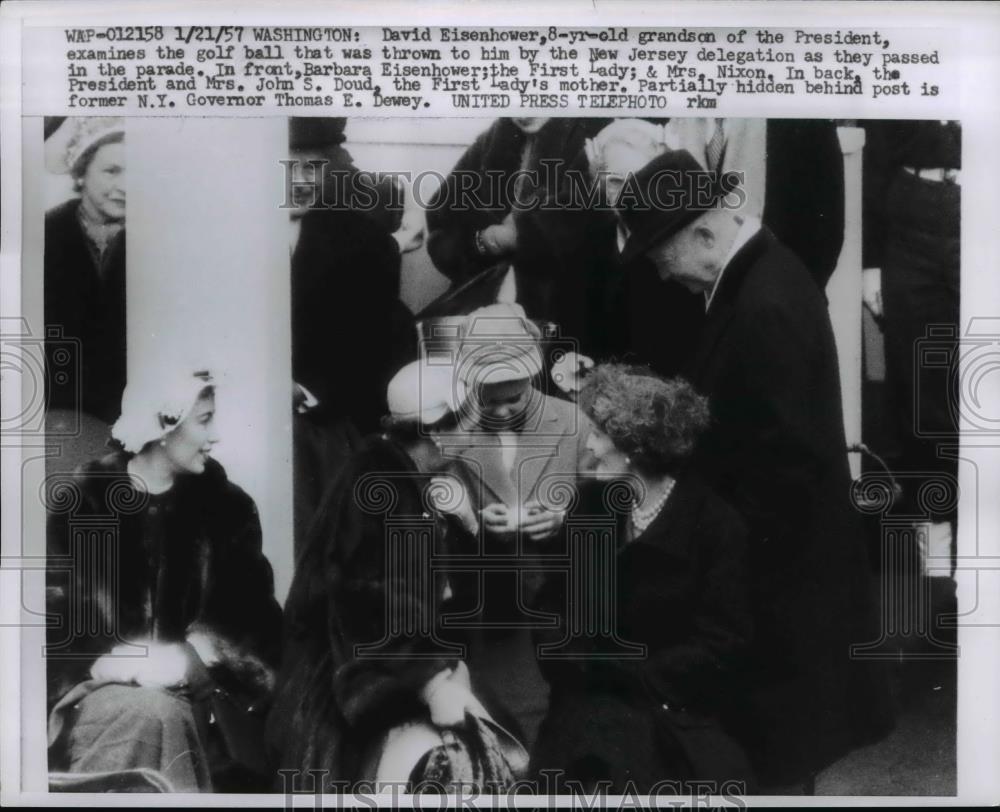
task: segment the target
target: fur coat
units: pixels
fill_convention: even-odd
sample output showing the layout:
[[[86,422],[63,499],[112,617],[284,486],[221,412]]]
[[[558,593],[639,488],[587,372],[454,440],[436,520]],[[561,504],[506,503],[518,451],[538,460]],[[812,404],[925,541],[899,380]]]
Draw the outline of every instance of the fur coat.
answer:
[[[438,552],[446,522],[437,518],[424,499],[428,477],[418,472],[408,455],[394,441],[374,435],[358,450],[326,494],[299,560],[286,606],[286,641],[276,698],[268,720],[268,744],[277,768],[285,770],[321,770],[326,780],[357,780],[366,756],[391,726],[420,716],[425,710],[418,693],[434,674],[457,663],[458,648],[441,643],[435,625],[445,593],[442,581],[430,570],[431,554]],[[295,784],[296,791],[322,790],[318,781],[312,786]]]
[[[272,686],[280,648],[281,610],[274,596],[272,568],[262,552],[261,528],[255,504],[243,490],[229,481],[222,466],[210,458],[203,474],[179,476],[168,493],[154,497],[134,488],[126,468],[130,454],[118,452],[86,464],[72,474],[58,474],[49,483],[47,602],[52,621],[47,631],[48,697],[50,708],[75,685],[87,679],[95,660],[126,640],[145,638],[182,643],[196,630],[209,638],[222,658],[211,674],[221,684],[249,699],[267,696]]]

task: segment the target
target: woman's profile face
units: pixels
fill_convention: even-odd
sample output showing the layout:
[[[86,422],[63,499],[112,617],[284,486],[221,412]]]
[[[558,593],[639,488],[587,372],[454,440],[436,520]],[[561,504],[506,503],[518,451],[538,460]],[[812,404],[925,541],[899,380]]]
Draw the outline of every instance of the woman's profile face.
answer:
[[[203,472],[214,445],[218,440],[214,424],[215,410],[215,395],[207,395],[199,399],[177,427],[166,435],[164,450],[167,458],[175,473],[186,473],[199,474]]]
[[[125,152],[123,142],[103,144],[95,152],[81,178],[81,198],[90,211],[107,221],[119,221],[124,219],[126,211],[125,172]]]
[[[586,443],[586,447],[594,456],[594,475],[600,479],[612,479],[630,474],[632,470],[626,454],[616,447],[611,439],[599,429],[593,428]]]

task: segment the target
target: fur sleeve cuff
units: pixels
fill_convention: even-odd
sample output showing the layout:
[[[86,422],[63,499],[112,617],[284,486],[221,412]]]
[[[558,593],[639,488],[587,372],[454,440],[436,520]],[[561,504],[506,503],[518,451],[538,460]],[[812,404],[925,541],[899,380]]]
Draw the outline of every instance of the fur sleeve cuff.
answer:
[[[224,667],[243,684],[259,693],[272,694],[275,684],[275,673],[262,659],[249,650],[246,646],[221,635],[210,627],[200,623],[194,623],[188,629],[188,641],[197,652],[208,668],[219,666]]]

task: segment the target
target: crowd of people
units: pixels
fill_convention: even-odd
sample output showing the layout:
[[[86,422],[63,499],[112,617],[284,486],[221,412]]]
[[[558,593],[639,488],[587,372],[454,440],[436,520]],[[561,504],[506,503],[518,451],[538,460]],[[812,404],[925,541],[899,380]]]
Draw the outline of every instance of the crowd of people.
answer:
[[[462,782],[501,791],[520,779],[537,780],[539,791],[680,792],[710,782],[718,791],[805,795],[823,769],[892,729],[893,707],[884,663],[852,655],[852,647],[879,639],[879,608],[859,516],[852,502],[837,356],[824,290],[843,242],[843,169],[833,121],[514,119],[498,119],[469,147],[426,208],[426,236],[405,182],[358,168],[344,148],[344,120],[292,119],[289,199],[295,503],[293,585],[282,610],[277,601],[254,504],[213,459],[215,387],[206,370],[154,370],[133,380],[102,381],[96,416],[108,421],[116,450],[62,478],[83,500],[60,499],[58,478],[50,498],[48,595],[53,616],[48,648],[50,769],[92,775],[151,770],[184,791],[338,791],[367,781]],[[74,135],[63,154],[81,195],[48,215],[46,233],[46,322],[69,325],[63,277],[124,296],[124,277],[110,277],[125,223],[108,170],[120,158],[121,128],[68,121]],[[425,243],[452,288],[421,317],[399,302],[401,256]],[[909,234],[895,224],[880,255],[888,334],[894,275],[906,276]],[[921,275],[957,279],[957,243],[924,254]],[[889,185],[934,184],[933,168],[914,163],[912,147]],[[79,535],[69,516],[113,518],[115,538]],[[910,210],[874,198],[868,210],[894,222]],[[93,309],[79,317],[83,332],[116,323]]]

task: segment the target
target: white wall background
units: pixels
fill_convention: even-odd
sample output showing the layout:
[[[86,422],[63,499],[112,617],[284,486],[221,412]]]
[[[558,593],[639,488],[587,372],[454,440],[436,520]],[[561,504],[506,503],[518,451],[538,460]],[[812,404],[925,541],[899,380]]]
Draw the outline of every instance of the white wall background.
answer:
[[[283,194],[283,173],[279,160],[287,155],[287,122],[283,119],[159,119],[129,119],[127,133],[128,187],[128,362],[130,379],[144,366],[175,363],[210,367],[218,378],[217,419],[221,441],[215,451],[231,478],[254,498],[261,513],[265,551],[275,568],[278,596],[283,599],[292,574],[291,410],[289,260],[286,213],[278,208]]]

